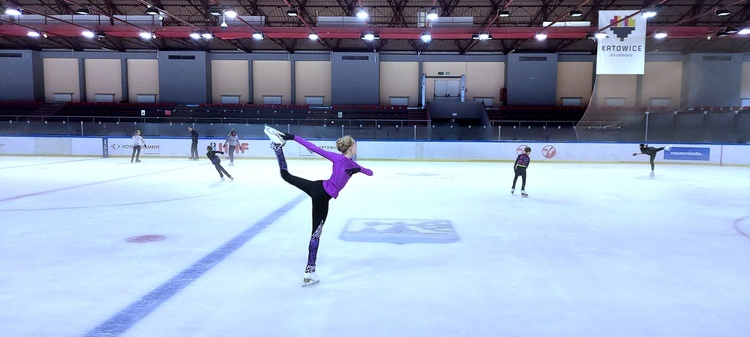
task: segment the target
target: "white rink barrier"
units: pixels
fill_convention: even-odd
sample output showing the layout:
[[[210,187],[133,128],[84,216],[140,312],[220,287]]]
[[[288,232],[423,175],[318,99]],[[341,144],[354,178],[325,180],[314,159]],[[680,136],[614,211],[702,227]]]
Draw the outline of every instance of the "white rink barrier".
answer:
[[[358,159],[398,160],[487,161],[511,161],[528,145],[532,148],[531,158],[535,161],[564,162],[638,162],[649,161],[646,155],[632,156],[639,151],[637,143],[576,143],[572,142],[556,143],[547,142],[447,141],[422,142],[416,141],[359,141],[358,146]],[[132,154],[132,142],[130,138],[116,137],[0,137],[0,155],[38,155],[128,157]],[[656,158],[661,162],[722,165],[750,165],[750,145],[672,144],[671,151],[660,151]],[[141,156],[176,157],[189,157],[191,141],[187,138],[156,138],[144,137],[147,146],[141,148]],[[235,154],[235,158],[273,158],[273,153],[267,140],[252,139],[242,141]],[[288,158],[315,157],[312,153],[295,142],[287,142],[285,153]],[[225,151],[222,138],[200,138],[197,151],[203,156],[208,145],[214,145]],[[331,151],[336,151],[334,140],[311,140],[314,144]],[[649,146],[661,147],[669,144],[653,143]]]

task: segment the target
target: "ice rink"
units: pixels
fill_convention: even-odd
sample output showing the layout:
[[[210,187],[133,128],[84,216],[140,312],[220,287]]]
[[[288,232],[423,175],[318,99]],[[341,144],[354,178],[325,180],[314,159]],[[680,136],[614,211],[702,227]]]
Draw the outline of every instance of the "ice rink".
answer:
[[[360,164],[373,170],[375,176],[355,175],[332,205],[322,235],[317,267],[321,282],[314,287],[301,288],[311,224],[311,206],[307,196],[281,180],[274,159],[240,159],[234,167],[222,162],[236,180],[223,182],[208,161],[142,157],[142,163],[131,164],[128,158],[58,157],[0,157],[0,337],[136,336],[385,337],[499,336],[662,337],[746,337],[750,332],[750,175],[748,167],[669,165],[656,161],[656,177],[650,178],[647,157],[641,164],[558,164],[535,161],[532,154],[526,198],[509,194],[513,175],[511,162],[427,162],[359,160]],[[310,179],[328,178],[330,162],[318,159],[289,159],[289,172]]]

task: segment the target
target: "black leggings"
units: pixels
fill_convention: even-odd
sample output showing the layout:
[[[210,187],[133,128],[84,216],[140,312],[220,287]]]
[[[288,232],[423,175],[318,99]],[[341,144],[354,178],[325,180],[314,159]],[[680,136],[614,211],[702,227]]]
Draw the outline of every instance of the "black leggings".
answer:
[[[654,161],[656,156],[658,152],[664,150],[665,148],[663,147],[659,147],[661,148],[649,148],[646,152],[646,154],[648,154],[650,158],[650,165],[653,172],[655,166]]]
[[[525,190],[526,178],[526,167],[516,167],[514,171],[515,171],[515,176],[513,182],[512,188],[515,189],[516,183],[519,176],[522,178],[522,185],[521,190]]]
[[[231,179],[231,175],[223,168],[223,166],[219,163],[214,164],[214,165],[220,176],[221,177],[223,177],[223,174],[226,174],[228,178],[229,176]]]
[[[282,149],[278,147],[275,151],[279,165],[282,179],[301,190],[311,197],[312,205],[312,227],[311,236],[308,249],[308,260],[305,270],[306,274],[315,272],[318,247],[321,234],[328,213],[331,196],[326,192],[323,186],[323,180],[312,181],[292,175],[287,171],[287,164]]]

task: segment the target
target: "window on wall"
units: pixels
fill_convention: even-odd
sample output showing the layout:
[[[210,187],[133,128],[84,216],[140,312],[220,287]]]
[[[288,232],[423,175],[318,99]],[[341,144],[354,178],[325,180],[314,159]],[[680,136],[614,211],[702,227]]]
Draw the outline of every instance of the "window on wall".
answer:
[[[142,103],[155,103],[156,101],[156,95],[154,94],[136,94],[137,102]]]
[[[582,98],[580,97],[561,97],[561,102],[562,106],[582,106]]]
[[[650,106],[655,107],[669,107],[670,105],[671,99],[669,98],[651,98],[650,101]]]
[[[282,96],[270,95],[264,95],[263,98],[263,104],[277,104],[275,105],[281,104],[282,100]]]
[[[240,95],[221,95],[221,103],[224,104],[239,104],[240,102]]]
[[[114,94],[102,93],[99,93],[95,94],[95,102],[102,102],[109,103],[114,102]]]
[[[606,98],[606,106],[611,107],[618,107],[625,106],[625,98],[617,97],[610,97]]]
[[[408,106],[409,104],[409,97],[390,97],[390,104],[396,106]]]
[[[324,103],[324,96],[305,96],[305,103],[306,105],[315,106],[322,106]]]
[[[71,102],[73,94],[71,93],[54,93],[53,96],[54,102]]]

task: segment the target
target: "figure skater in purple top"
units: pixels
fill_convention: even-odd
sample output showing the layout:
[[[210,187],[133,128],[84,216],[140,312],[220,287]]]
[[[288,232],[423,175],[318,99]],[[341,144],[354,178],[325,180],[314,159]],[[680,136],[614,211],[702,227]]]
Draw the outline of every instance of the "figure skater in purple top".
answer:
[[[519,175],[522,179],[521,195],[524,197],[529,197],[525,190],[526,182],[526,169],[530,163],[530,159],[529,154],[531,151],[531,147],[526,147],[523,153],[519,154],[515,162],[514,167],[514,171],[515,175],[513,181],[511,192],[512,194],[515,192],[516,184]]]
[[[319,279],[315,273],[317,253],[321,234],[328,212],[330,199],[338,197],[339,193],[354,174],[361,172],[369,176],[373,175],[372,171],[361,166],[351,159],[357,153],[357,143],[351,136],[345,136],[338,139],[336,143],[339,153],[327,151],[320,148],[301,137],[292,134],[280,132],[270,127],[266,126],[264,131],[272,141],[271,147],[275,152],[280,169],[281,176],[285,181],[301,190],[311,197],[312,203],[312,229],[307,263],[303,280],[303,286],[312,285],[318,283]],[[332,162],[332,173],[330,179],[312,181],[289,174],[283,151],[283,147],[288,140],[294,140],[309,150],[327,159]]]

